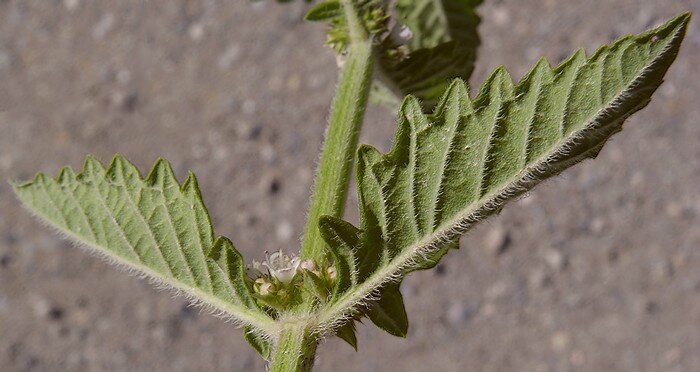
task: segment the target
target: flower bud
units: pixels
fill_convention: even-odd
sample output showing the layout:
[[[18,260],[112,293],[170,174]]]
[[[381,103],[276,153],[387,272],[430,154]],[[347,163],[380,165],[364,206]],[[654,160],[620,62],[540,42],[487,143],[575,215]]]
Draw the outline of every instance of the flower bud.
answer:
[[[329,266],[327,270],[328,277],[332,280],[335,280],[337,276],[337,272],[335,266]]]

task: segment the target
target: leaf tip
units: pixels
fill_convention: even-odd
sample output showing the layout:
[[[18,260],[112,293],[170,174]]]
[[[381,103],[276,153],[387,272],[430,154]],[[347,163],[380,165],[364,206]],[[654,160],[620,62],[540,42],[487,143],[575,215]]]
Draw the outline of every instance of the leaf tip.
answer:
[[[166,187],[173,182],[177,184],[177,179],[170,163],[166,159],[159,157],[156,161],[153,167],[149,173],[146,179],[146,183],[150,186],[157,186],[162,188]]]

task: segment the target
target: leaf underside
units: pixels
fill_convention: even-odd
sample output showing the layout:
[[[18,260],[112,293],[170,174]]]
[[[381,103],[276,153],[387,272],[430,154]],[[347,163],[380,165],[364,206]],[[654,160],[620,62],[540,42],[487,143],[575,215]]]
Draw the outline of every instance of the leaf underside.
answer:
[[[208,212],[204,205],[195,175],[191,173],[183,185],[179,184],[169,163],[161,159],[154,166],[148,177],[144,180],[135,166],[118,154],[106,170],[99,161],[92,157],[86,159],[82,173],[77,174],[70,168],[64,167],[56,179],[40,173],[30,182],[14,185],[15,192],[24,205],[44,221],[72,240],[90,249],[109,260],[182,292],[192,299],[233,320],[263,331],[267,331],[273,321],[255,303],[245,271],[245,264],[241,255],[226,237],[215,238]]]
[[[626,118],[647,105],[677,54],[690,17],[684,14],[655,29],[636,36],[627,36],[608,46],[604,46],[589,58],[582,49],[555,69],[544,58],[516,85],[504,68],[498,68],[487,80],[473,100],[464,81],[454,81],[430,115],[424,114],[416,97],[406,97],[399,113],[398,128],[392,150],[384,155],[371,146],[362,146],[358,152],[357,172],[360,215],[360,230],[334,217],[323,216],[319,226],[332,251],[340,249],[353,255],[355,270],[348,274],[356,284],[341,291],[321,313],[319,329],[333,329],[377,297],[382,285],[400,281],[407,272],[432,266],[461,235],[475,224],[500,211],[504,204],[529,190],[539,183],[588,158],[594,158],[609,138],[621,129]]]

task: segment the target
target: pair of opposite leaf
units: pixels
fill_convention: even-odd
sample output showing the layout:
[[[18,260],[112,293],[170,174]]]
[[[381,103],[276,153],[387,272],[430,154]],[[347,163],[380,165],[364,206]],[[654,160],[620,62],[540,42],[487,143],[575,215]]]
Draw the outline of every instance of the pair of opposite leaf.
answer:
[[[582,50],[554,69],[543,59],[516,85],[503,67],[496,70],[486,81],[474,99],[462,79],[451,82],[431,114],[426,114],[418,99],[409,95],[404,101],[398,115],[398,128],[392,150],[386,155],[367,145],[359,148],[356,169],[361,218],[359,228],[337,218],[323,217],[318,223],[337,269],[337,284],[331,299],[302,317],[313,320],[308,326],[315,332],[334,332],[352,344],[356,343],[353,320],[360,314],[368,315],[378,325],[393,334],[404,335],[408,326],[399,289],[400,280],[410,271],[432,267],[451,248],[457,248],[460,235],[538,183],[587,158],[595,157],[609,138],[621,129],[625,119],[647,104],[677,54],[691,15],[684,14],[653,30],[634,36],[628,36],[600,49],[588,59]],[[160,159],[145,180],[133,165],[118,155],[107,169],[91,156],[79,175],[65,167],[56,179],[39,173],[33,181],[14,184],[16,195],[31,212],[66,236],[114,262],[174,288],[228,318],[246,326],[246,338],[266,357],[281,327],[280,322],[295,321],[294,314],[272,314],[255,301],[243,258],[227,238],[215,236],[194,175],[180,186],[169,164]]]

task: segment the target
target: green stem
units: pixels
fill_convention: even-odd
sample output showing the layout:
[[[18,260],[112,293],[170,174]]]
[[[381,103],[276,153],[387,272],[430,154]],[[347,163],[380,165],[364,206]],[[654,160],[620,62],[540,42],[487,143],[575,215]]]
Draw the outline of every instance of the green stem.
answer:
[[[374,60],[372,45],[350,1],[344,1],[351,39],[345,63],[340,75],[337,93],[333,106],[319,167],[317,171],[315,189],[309,213],[301,251],[302,258],[312,258],[321,263],[327,261],[323,241],[318,228],[318,220],[323,214],[342,218],[346,200],[354,158],[358,145],[358,139],[363,120],[371,85]]]
[[[291,326],[284,329],[280,335],[271,359],[271,362],[268,369],[269,372],[308,372],[312,371],[318,342],[317,338],[309,333],[304,326]]]

